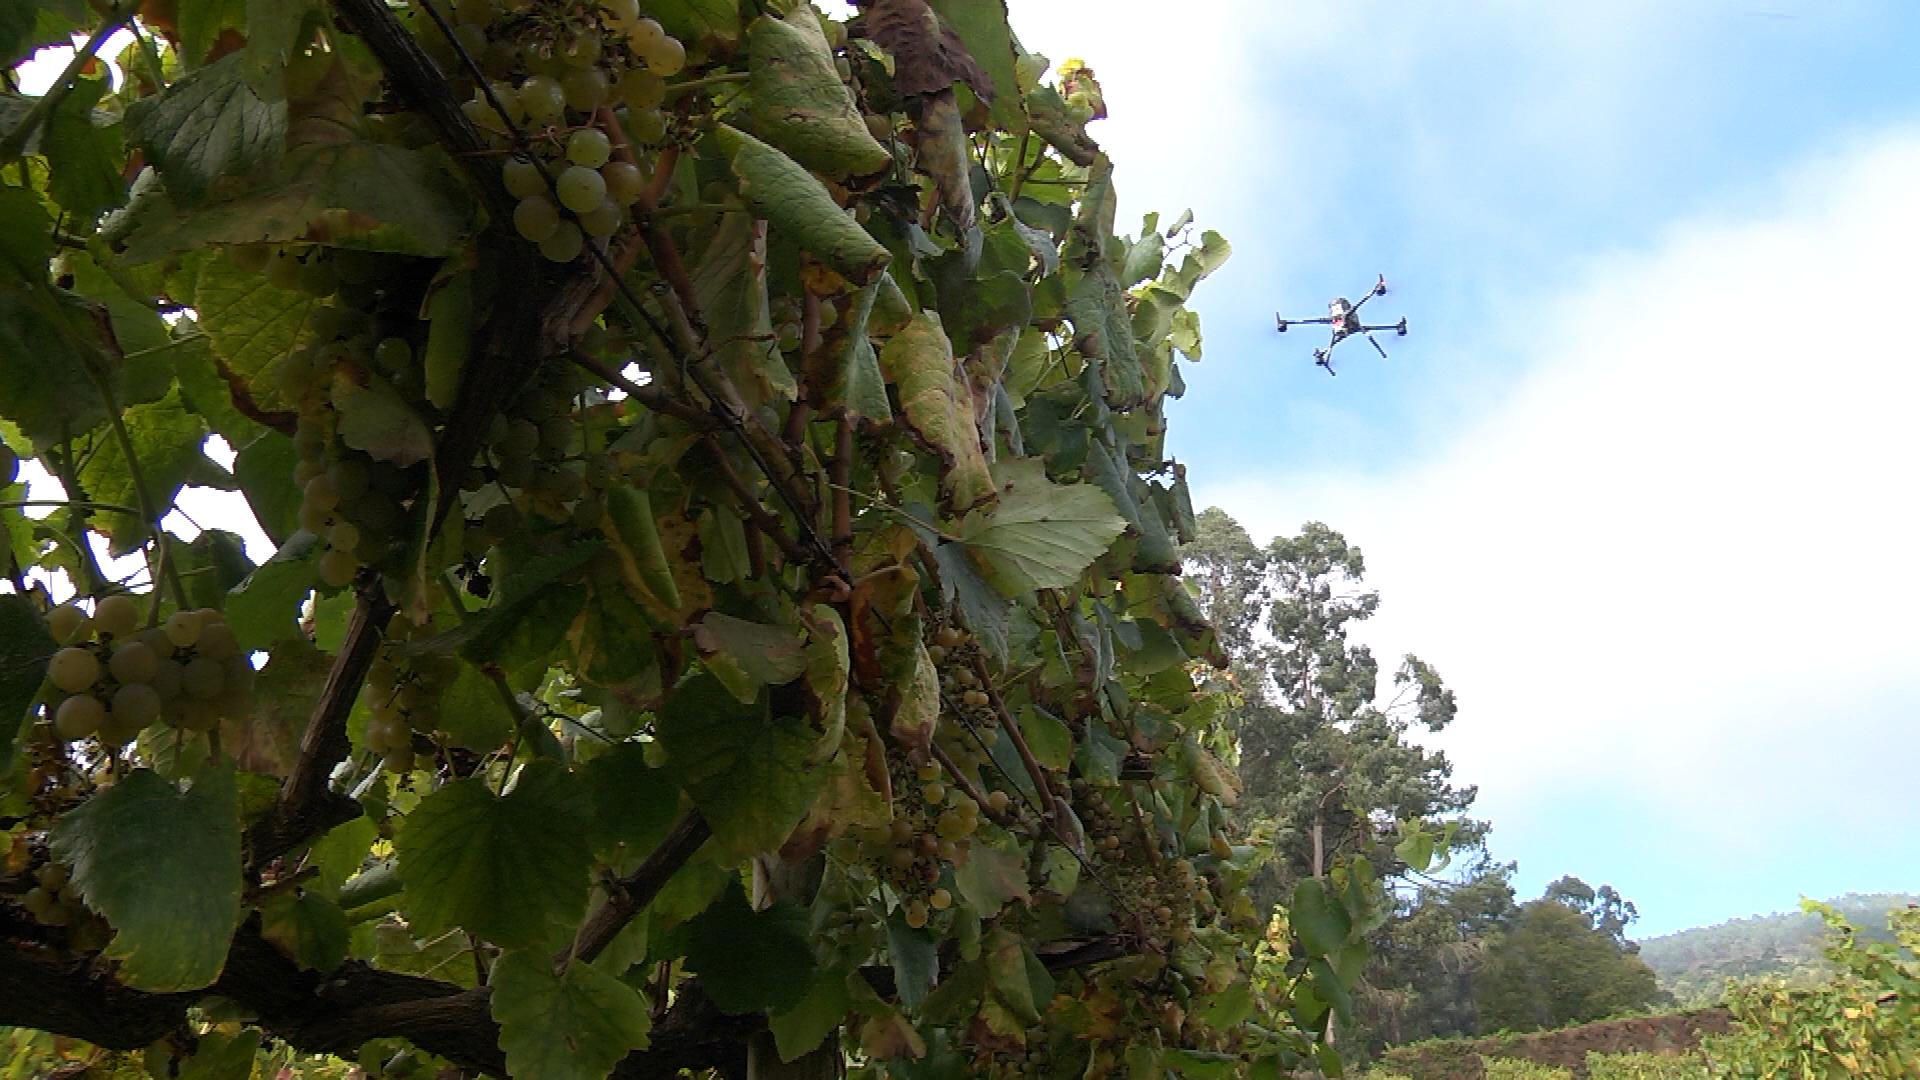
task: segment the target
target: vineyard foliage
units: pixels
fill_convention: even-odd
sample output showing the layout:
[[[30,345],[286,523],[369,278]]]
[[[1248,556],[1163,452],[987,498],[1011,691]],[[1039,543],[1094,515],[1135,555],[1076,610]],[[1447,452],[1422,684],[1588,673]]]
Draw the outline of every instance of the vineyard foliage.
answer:
[[[218,1075],[257,1054],[307,1052],[545,1077],[696,1074],[957,1076],[1266,1076],[1319,1059],[1383,910],[1372,868],[1357,858],[1297,887],[1285,918],[1254,911],[1242,891],[1259,860],[1234,823],[1233,743],[1195,673],[1223,655],[1177,571],[1195,524],[1183,468],[1167,457],[1165,405],[1203,349],[1189,295],[1230,249],[1186,218],[1116,232],[1113,166],[1084,127],[1105,108],[1090,68],[1049,84],[995,2],[875,0],[849,23],[788,3],[731,0],[149,1],[138,8],[57,0],[0,14],[0,48],[14,67],[47,43],[80,45],[45,95],[0,94],[0,565],[0,1023],[142,1056],[155,1075]],[[276,548],[256,565],[237,533],[175,510],[196,489],[230,492]]]

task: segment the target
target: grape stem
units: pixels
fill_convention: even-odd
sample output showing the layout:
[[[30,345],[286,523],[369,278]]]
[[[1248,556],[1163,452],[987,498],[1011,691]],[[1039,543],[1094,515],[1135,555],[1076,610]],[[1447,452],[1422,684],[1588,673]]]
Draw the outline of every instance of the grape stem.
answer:
[[[751,74],[742,72],[726,72],[671,84],[665,89],[668,100],[676,98],[715,86],[747,82]]]

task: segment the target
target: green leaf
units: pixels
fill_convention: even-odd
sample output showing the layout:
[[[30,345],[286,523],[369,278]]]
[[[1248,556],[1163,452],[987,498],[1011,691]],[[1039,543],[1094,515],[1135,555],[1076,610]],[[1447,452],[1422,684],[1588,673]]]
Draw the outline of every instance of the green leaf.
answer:
[[[1338,951],[1346,942],[1351,926],[1347,911],[1330,899],[1323,880],[1308,878],[1299,882],[1295,887],[1288,913],[1290,925],[1310,956],[1329,956]]]
[[[51,832],[52,851],[69,867],[86,905],[102,914],[117,931],[105,954],[119,962],[119,976],[127,985],[150,991],[186,991],[208,986],[220,975],[241,910],[241,846],[235,773],[230,766],[205,771],[185,793],[153,772],[138,768],[58,821]]]
[[[757,234],[751,214],[725,214],[692,271],[693,286],[708,327],[707,342],[716,359],[730,375],[752,406],[794,400],[798,386],[777,344],[769,307],[765,239]]]
[[[1028,976],[1029,947],[1019,935],[1003,928],[997,928],[988,934],[982,945],[982,954],[991,993],[1014,1015],[1030,1025],[1040,1020],[1039,1006],[1045,1001],[1036,1002],[1033,985]]]
[[[1012,603],[993,589],[980,575],[968,558],[966,544],[935,542],[932,549],[941,573],[941,581],[949,601],[958,603],[962,620],[996,661],[1004,664],[1008,658]]]
[[[19,187],[0,184],[0,259],[21,278],[27,281],[38,281],[44,278],[54,250],[51,221],[42,202],[35,192]]]
[[[754,704],[742,705],[710,674],[700,674],[679,685],[659,715],[655,733],[667,752],[666,766],[693,799],[713,830],[712,846],[719,860],[731,861],[778,848],[811,805],[826,781],[827,769],[807,764],[818,735],[800,718],[773,717],[763,696]]]
[[[878,359],[887,380],[895,387],[907,425],[942,461],[942,487],[951,506],[964,511],[991,496],[993,488],[969,391],[955,363],[951,345],[937,316],[922,312],[886,343]]]
[[[184,0],[177,8],[178,39],[183,60],[189,67],[198,66],[214,45],[223,30],[244,30],[247,26],[247,0]]]
[[[316,891],[298,890],[277,895],[260,909],[262,935],[303,967],[324,973],[334,970],[346,959],[349,943],[349,928],[346,915],[336,902]]]
[[[153,507],[170,507],[202,458],[201,448],[209,431],[199,417],[185,408],[176,389],[155,403],[133,406],[124,411],[122,420],[134,449]],[[118,439],[104,440],[81,471],[82,485],[89,495],[99,501],[134,507],[142,505]],[[147,537],[147,525],[132,515],[117,514],[100,519],[109,532],[111,555],[120,556],[134,549]]]
[[[994,466],[994,480],[1001,493],[997,503],[968,515],[961,523],[959,535],[986,579],[1007,596],[1031,590],[1070,587],[1126,527],[1109,497],[1097,488],[1084,484],[1056,485],[1047,478],[1042,461],[1023,458],[1002,461]]]
[[[267,648],[277,642],[301,637],[298,623],[301,605],[314,583],[313,560],[320,545],[319,538],[310,533],[300,532],[293,535],[268,561],[257,568],[228,595],[224,612],[242,647],[251,650]]]
[[[825,382],[828,386],[826,404],[829,412],[836,411],[851,417],[884,423],[891,419],[891,409],[887,397],[885,380],[868,332],[883,282],[862,287],[849,304],[848,314],[842,317],[838,347],[823,351],[838,358],[838,367]]]
[[[592,843],[596,852],[607,858],[622,844],[631,852],[649,852],[664,838],[678,811],[678,793],[662,771],[649,767],[643,745],[625,741],[589,761],[581,774],[592,801]]]
[[[871,135],[847,85],[841,81],[817,13],[809,3],[797,6],[784,20],[762,15],[748,29],[750,110],[753,129],[763,139],[812,171],[840,180],[874,174],[891,165],[893,156]]]
[[[1074,747],[1073,734],[1062,721],[1047,711],[1036,706],[1028,705],[1020,709],[1020,727],[1037,761],[1047,768],[1064,772],[1071,763]]]
[[[895,976],[895,984],[900,1003],[909,1009],[918,1009],[925,1001],[939,980],[939,960],[935,936],[927,928],[915,929],[907,925],[903,910],[897,909],[889,915],[887,922],[887,940],[889,957]]]
[[[269,284],[264,275],[245,272],[223,257],[202,260],[194,288],[193,305],[198,315],[200,329],[208,335],[215,353],[232,373],[246,383],[260,408],[285,411],[297,404],[286,399],[269,371],[306,341],[308,316],[320,301],[304,293],[279,289]]]
[[[394,840],[400,875],[406,886],[401,905],[416,933],[429,936],[459,927],[506,948],[545,946],[582,917],[588,896],[589,810],[584,793],[561,765],[538,759],[524,767],[509,794],[497,798],[479,778],[466,778],[441,787],[405,816]]]
[[[760,912],[753,911],[741,889],[735,885],[687,926],[687,967],[699,974],[702,988],[722,1011],[734,1015],[764,1011],[781,1012],[798,1004],[808,990],[814,968],[806,910],[794,905],[776,904]]]
[[[36,697],[43,681],[47,660],[57,648],[30,598],[17,594],[0,595],[0,776],[4,776],[12,762],[19,735],[24,726],[27,710]]]
[[[962,898],[984,918],[993,917],[1008,902],[1016,899],[1030,903],[1026,853],[1010,842],[1004,847],[977,835],[970,845],[967,860],[954,869],[955,884]]]
[[[768,1027],[774,1036],[777,1050],[783,1062],[791,1062],[815,1049],[837,1029],[852,1006],[852,997],[848,990],[845,973],[836,970],[822,972],[813,981],[806,995],[789,1009],[772,1013],[768,1018]]]
[[[662,24],[668,33],[690,45],[709,40],[724,44],[731,44],[739,39],[739,0],[658,0],[646,6],[645,11]]]
[[[711,671],[745,704],[751,704],[764,687],[785,684],[800,676],[806,669],[804,642],[800,633],[793,627],[763,624],[740,619],[718,612],[710,612],[692,627],[693,641]]]
[[[1210,995],[1193,1010],[1193,1015],[1210,1027],[1220,1031],[1233,1029],[1245,1021],[1254,1011],[1254,1002],[1251,985],[1246,980],[1242,979],[1234,982],[1224,990]]]
[[[501,699],[497,688],[472,664],[457,659],[458,673],[443,695],[435,726],[456,745],[484,753],[500,746],[513,734],[513,720]]]
[[[117,127],[97,125],[94,107],[109,90],[106,79],[82,79],[51,113],[43,148],[49,164],[48,193],[70,214],[82,221],[90,221],[126,201],[126,185],[121,175],[120,162],[123,152]]]
[[[263,1034],[259,1029],[227,1033],[216,1030],[210,1031],[195,1041],[191,1055],[171,1062],[176,1070],[163,1073],[173,1080],[252,1080]]]
[[[776,229],[855,284],[870,284],[890,262],[890,253],[839,206],[824,186],[793,159],[755,138],[722,123],[710,135],[730,163],[749,206]]]
[[[1020,87],[1015,72],[1014,46],[1005,0],[930,0],[930,5],[959,38],[967,51],[989,78],[993,92],[991,115],[994,123],[1012,132],[1024,130],[1027,122],[1022,108]]]
[[[245,51],[233,53],[173,83],[157,95],[134,102],[126,111],[127,140],[143,152],[165,181],[168,195],[185,206],[202,203],[218,180],[254,169],[281,152],[287,125],[285,101],[267,102],[246,82]]]
[[[285,97],[285,68],[297,49],[303,44],[300,33],[317,6],[314,0],[246,0],[245,25],[248,41],[245,49],[244,73],[248,83],[261,98],[271,102]]]
[[[165,344],[155,355],[172,371],[178,382],[183,403],[203,418],[214,433],[221,435],[232,447],[243,449],[269,432],[264,426],[239,412],[233,403],[232,392],[215,363],[210,339],[202,334],[197,333]],[[279,436],[290,448],[290,440]],[[285,488],[283,470],[281,486]]]
[[[556,977],[549,957],[540,952],[516,950],[505,953],[493,967],[489,1009],[500,1026],[500,1045],[506,1056],[508,1075],[557,1080],[603,1080],[629,1052],[646,1047],[652,1018],[640,993],[616,977],[590,964],[572,962]]]
[[[417,464],[431,456],[433,446],[432,433],[426,422],[388,382],[373,373],[363,373],[364,384],[343,374],[336,376],[331,391],[331,401],[339,415],[338,436],[349,446],[364,452],[377,461],[391,462],[404,468]]]
[[[107,403],[87,372],[89,364],[105,370],[107,358],[103,336],[104,313],[68,293],[40,283],[47,269],[43,264],[27,272],[24,281],[0,277],[0,357],[34,357],[34,363],[0,363],[0,417],[14,422],[30,440],[51,442],[86,433],[106,421]]]

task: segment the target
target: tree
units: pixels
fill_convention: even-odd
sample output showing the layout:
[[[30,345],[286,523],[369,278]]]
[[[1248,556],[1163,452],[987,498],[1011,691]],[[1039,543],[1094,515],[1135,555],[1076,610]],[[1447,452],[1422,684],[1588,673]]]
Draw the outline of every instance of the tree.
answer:
[[[1201,347],[1190,291],[1228,256],[1224,238],[1150,216],[1136,237],[1115,233],[1112,165],[991,4],[874,0],[851,25],[789,3],[682,0],[179,3],[54,5],[0,23],[10,67],[45,42],[86,41],[43,98],[10,97],[0,141],[0,439],[8,446],[0,607],[1,1022],[147,1053],[156,1071],[214,1072],[265,1048],[351,1056],[378,1073],[400,1048],[469,1070],[543,1076],[836,1076],[854,1050],[865,1074],[936,1077],[1291,1068],[1317,1054],[1379,890],[1362,865],[1338,866],[1278,949],[1242,894],[1253,856],[1231,846],[1221,707],[1193,673],[1218,645],[1180,578],[1176,544],[1195,532],[1182,468],[1166,458],[1164,403]],[[236,491],[278,551],[255,566],[233,532],[188,530],[174,510],[185,487]],[[133,32],[116,90],[91,55],[120,27]],[[32,492],[14,484],[12,455],[31,458]],[[1072,94],[1100,97],[1083,67]]]
[[[1524,904],[1510,926],[1492,942],[1475,982],[1475,1001],[1483,1029],[1525,1031],[1583,1023],[1658,1003],[1663,998],[1651,969],[1604,930],[1596,929],[1582,912],[1549,896]]]
[[[1182,550],[1200,589],[1200,603],[1233,655],[1233,677],[1242,700],[1231,718],[1249,815],[1271,838],[1271,856],[1255,885],[1262,902],[1278,902],[1300,878],[1318,876],[1340,854],[1364,853],[1391,876],[1401,865],[1394,852],[1403,823],[1452,821],[1447,847],[1462,850],[1476,844],[1484,828],[1461,817],[1476,792],[1450,784],[1451,765],[1443,755],[1406,739],[1415,723],[1433,733],[1444,729],[1456,712],[1454,698],[1433,668],[1409,653],[1394,676],[1397,696],[1383,705],[1378,703],[1379,664],[1368,648],[1348,641],[1350,627],[1377,611],[1379,594],[1363,589],[1364,557],[1336,531],[1316,522],[1259,550],[1239,525],[1215,507],[1198,516],[1195,542]]]
[[[1568,875],[1548,885],[1543,894],[1544,899],[1556,901],[1585,916],[1593,929],[1607,935],[1623,950],[1630,953],[1638,953],[1638,946],[1625,937],[1627,926],[1638,919],[1637,907],[1622,897],[1611,885],[1603,884],[1597,891],[1575,876]]]

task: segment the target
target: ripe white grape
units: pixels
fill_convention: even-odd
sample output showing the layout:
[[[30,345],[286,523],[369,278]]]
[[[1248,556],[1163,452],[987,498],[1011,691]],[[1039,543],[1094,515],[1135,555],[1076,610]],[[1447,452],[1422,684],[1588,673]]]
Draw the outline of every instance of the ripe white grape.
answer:
[[[86,737],[97,731],[106,717],[106,708],[98,699],[89,694],[80,694],[69,698],[60,705],[56,713],[54,723],[56,731],[62,739],[72,741]]]
[[[585,213],[600,205],[606,194],[606,183],[595,169],[573,164],[563,171],[557,179],[555,190],[561,205],[577,214]]]
[[[615,92],[619,99],[631,109],[655,109],[665,101],[666,83],[660,75],[635,66],[622,73],[615,87]]]
[[[543,195],[534,195],[522,199],[514,211],[514,222],[516,230],[523,237],[537,244],[546,241],[555,231],[560,223],[559,213],[554,204]]]
[[[357,526],[350,522],[342,520],[334,522],[326,532],[326,541],[334,548],[351,551],[359,546],[361,534]]]
[[[686,59],[686,53],[683,45],[678,39],[664,35],[658,42],[653,43],[650,47],[638,48],[649,70],[665,77],[670,77],[684,70]]]
[[[311,500],[304,500],[299,507],[297,521],[300,528],[309,532],[320,533],[326,529],[333,513],[333,508]]]
[[[412,346],[404,339],[396,336],[389,336],[382,339],[375,347],[373,356],[376,366],[385,371],[399,371],[411,365],[413,358]]]
[[[179,611],[170,616],[162,626],[167,637],[176,648],[191,648],[198,639],[201,629],[202,621],[197,611]]]
[[[584,249],[584,236],[579,226],[572,222],[562,222],[550,236],[540,244],[540,250],[543,256],[554,262],[562,263],[571,262],[581,254]]]
[[[476,127],[498,134],[505,134],[509,128],[507,122],[493,106],[477,91],[475,96],[461,104],[462,111]]]
[[[137,732],[158,720],[162,709],[162,702],[159,694],[151,685],[135,683],[123,686],[114,694],[111,704],[110,726],[117,732],[131,729]]]
[[[640,8],[638,0],[601,0],[600,6],[615,23],[623,25],[634,23],[640,16]]]
[[[141,641],[135,640],[122,644],[115,648],[108,662],[108,670],[116,681],[123,684],[142,684],[151,682],[158,668],[159,658],[151,647]]]
[[[520,199],[546,194],[546,183],[537,166],[530,160],[516,158],[508,161],[503,167],[503,182],[510,194]]]
[[[219,662],[206,657],[195,657],[184,666],[182,684],[188,696],[201,701],[210,701],[218,698],[223,691],[225,683],[225,670]]]
[[[607,163],[611,155],[611,144],[607,134],[596,128],[585,128],[573,133],[569,139],[566,153],[568,159],[573,165],[596,169]]]
[[[643,54],[648,49],[667,36],[663,27],[654,19],[647,17],[634,20],[628,28],[628,42],[634,50]]]
[[[619,229],[623,216],[619,205],[610,199],[603,199],[598,206],[580,215],[580,225],[586,234],[597,237],[605,237],[613,235]]]
[[[224,622],[211,623],[203,619],[203,626],[196,648],[201,656],[218,661],[225,661],[235,656],[239,652],[237,636],[231,627]]]
[[[589,67],[566,74],[562,81],[563,95],[568,108],[583,114],[592,112],[605,102],[610,89],[609,79],[596,67]]]
[[[341,588],[351,583],[359,569],[359,563],[352,552],[335,548],[329,550],[320,556],[317,563],[317,570],[320,581],[330,588]]]
[[[582,69],[591,67],[598,61],[602,52],[602,42],[598,31],[586,29],[576,33],[566,42],[562,56],[565,62],[573,68]]]
[[[541,124],[548,124],[558,121],[564,113],[565,103],[564,91],[558,81],[548,76],[536,75],[527,79],[519,88],[520,101],[530,121]]]
[[[104,637],[120,638],[132,634],[138,625],[139,616],[137,604],[132,597],[124,594],[112,594],[101,599],[96,607],[93,622],[94,631]]]
[[[48,677],[56,688],[67,693],[80,693],[93,685],[100,678],[100,663],[92,650],[80,647],[68,647],[57,651],[49,662]]]
[[[69,605],[62,605],[47,612],[48,631],[58,644],[68,644],[80,638],[89,628],[89,619],[85,612]]]
[[[607,188],[608,196],[620,205],[633,205],[645,187],[645,176],[636,164],[624,161],[608,162],[599,169]]]
[[[649,145],[658,143],[668,134],[669,122],[664,112],[657,108],[630,111],[625,124],[629,132],[638,143]]]

